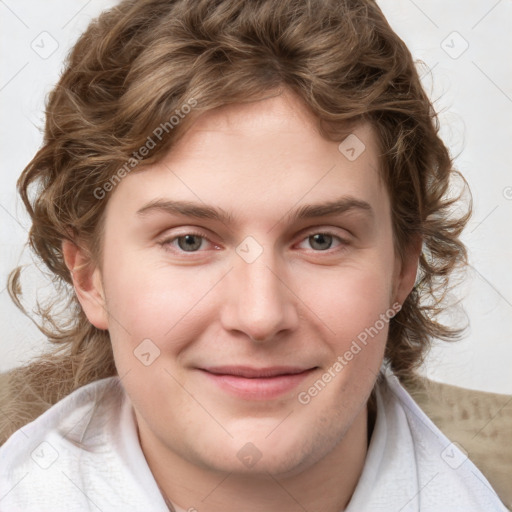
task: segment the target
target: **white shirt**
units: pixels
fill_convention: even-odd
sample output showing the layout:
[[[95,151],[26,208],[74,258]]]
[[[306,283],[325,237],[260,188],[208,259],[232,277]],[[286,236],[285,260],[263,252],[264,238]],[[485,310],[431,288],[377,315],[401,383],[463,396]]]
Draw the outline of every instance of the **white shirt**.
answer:
[[[166,512],[167,507],[140,447],[132,405],[117,377],[110,377],[89,384],[73,392],[36,419],[12,435],[0,449],[0,512]],[[345,512],[503,512],[507,511],[483,475],[456,446],[449,441],[420,409],[394,376],[387,374],[382,382],[377,385],[377,416],[363,471],[355,491]],[[201,510],[205,507],[199,502],[190,506]]]

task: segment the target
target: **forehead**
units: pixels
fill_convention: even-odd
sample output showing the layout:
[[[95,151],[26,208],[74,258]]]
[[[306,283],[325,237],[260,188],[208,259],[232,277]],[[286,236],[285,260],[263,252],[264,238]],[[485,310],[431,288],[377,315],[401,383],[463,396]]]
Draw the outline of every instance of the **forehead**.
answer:
[[[216,206],[235,218],[257,218],[275,223],[275,217],[303,204],[334,201],[343,196],[352,196],[372,204],[376,214],[387,213],[387,196],[379,178],[378,145],[374,131],[368,123],[355,126],[342,143],[329,141],[320,134],[317,120],[298,97],[288,92],[245,104],[228,105],[202,114],[165,157],[158,163],[127,176],[115,189],[107,208],[122,208],[122,213],[128,215],[157,199],[176,199]]]

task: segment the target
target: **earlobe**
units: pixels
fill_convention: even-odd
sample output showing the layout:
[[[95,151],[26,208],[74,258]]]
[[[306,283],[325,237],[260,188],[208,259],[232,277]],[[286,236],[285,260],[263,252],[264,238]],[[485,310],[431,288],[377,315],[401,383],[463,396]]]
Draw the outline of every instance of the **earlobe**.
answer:
[[[108,317],[105,298],[100,269],[94,265],[88,252],[74,243],[65,239],[62,243],[62,251],[65,263],[70,272],[75,292],[84,312],[91,323],[99,329],[105,330],[108,329]]]

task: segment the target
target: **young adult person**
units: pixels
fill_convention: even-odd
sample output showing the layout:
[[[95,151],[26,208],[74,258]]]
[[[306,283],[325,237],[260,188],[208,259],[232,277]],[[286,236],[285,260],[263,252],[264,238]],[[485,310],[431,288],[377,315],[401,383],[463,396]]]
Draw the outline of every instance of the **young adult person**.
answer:
[[[451,273],[465,262],[466,252],[459,236],[470,214],[453,218],[447,190],[456,171],[438,134],[435,113],[423,90],[410,54],[373,1],[327,0],[198,0],[134,0],[122,2],[96,19],[74,46],[62,77],[49,98],[43,146],[22,174],[18,187],[33,221],[29,243],[60,282],[70,285],[68,316],[63,324],[48,310],[44,330],[57,349],[11,374],[10,385],[16,400],[6,415],[17,430],[0,449],[0,511],[112,510],[283,511],[505,511],[482,474],[424,415],[399,382],[411,381],[431,338],[454,339],[459,331],[438,321]],[[26,426],[22,406],[35,396],[57,403]],[[19,273],[12,274],[11,291],[16,299]]]

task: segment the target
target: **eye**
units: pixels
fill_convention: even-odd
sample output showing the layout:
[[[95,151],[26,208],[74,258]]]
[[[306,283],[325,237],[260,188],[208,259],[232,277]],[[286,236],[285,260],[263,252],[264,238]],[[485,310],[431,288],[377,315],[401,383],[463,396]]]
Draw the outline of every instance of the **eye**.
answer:
[[[176,240],[179,247],[181,249],[184,251],[191,252],[196,251],[202,247],[204,240],[201,236],[193,234],[188,234],[186,235],[177,237]]]
[[[339,246],[346,245],[346,242],[336,235],[328,233],[321,232],[317,233],[314,233],[302,240],[298,247],[309,249],[313,249],[315,251],[327,251],[331,249],[335,248]],[[309,247],[305,246],[306,243]]]
[[[203,251],[214,246],[204,235],[197,233],[190,232],[171,237],[167,237],[158,243],[166,250],[172,251],[176,253],[182,253],[186,252],[190,253]]]

